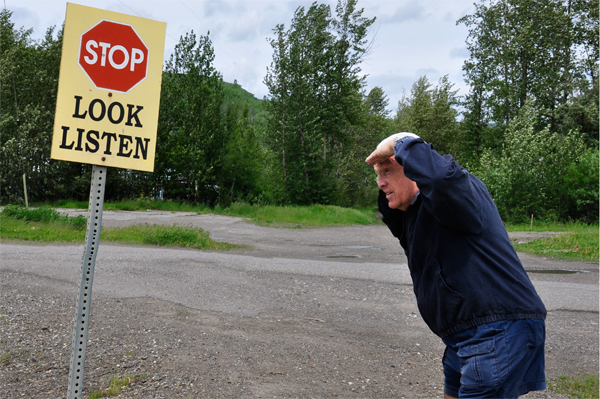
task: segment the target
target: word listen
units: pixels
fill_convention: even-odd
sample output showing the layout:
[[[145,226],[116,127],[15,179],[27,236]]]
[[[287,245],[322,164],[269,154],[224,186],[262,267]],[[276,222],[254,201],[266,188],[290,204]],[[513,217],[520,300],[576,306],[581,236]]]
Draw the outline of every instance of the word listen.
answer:
[[[100,132],[96,130],[87,130],[80,128],[76,128],[76,138],[71,137],[69,126],[62,126],[62,139],[59,148],[68,150],[83,151],[90,153],[95,153],[103,150],[103,154],[112,155],[116,151],[116,156],[130,158],[139,159],[141,154],[142,159],[146,160],[150,139],[146,138],[108,132]],[[120,102],[114,102],[107,106],[101,99],[94,99],[90,102],[86,110],[81,109],[82,96],[75,96],[75,108],[73,118],[84,119],[89,118],[97,122],[106,118],[113,124],[118,125],[126,119],[125,125],[139,128],[143,127],[139,114],[143,107],[138,105],[126,104],[127,110]]]

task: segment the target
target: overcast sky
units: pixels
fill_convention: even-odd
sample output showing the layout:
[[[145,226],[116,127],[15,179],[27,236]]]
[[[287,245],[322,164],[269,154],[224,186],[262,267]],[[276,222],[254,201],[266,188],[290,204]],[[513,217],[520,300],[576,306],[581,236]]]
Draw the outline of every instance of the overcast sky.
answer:
[[[444,75],[448,75],[459,95],[467,95],[468,88],[463,81],[462,66],[468,55],[465,43],[468,31],[463,24],[455,25],[458,19],[474,11],[474,0],[358,0],[358,8],[364,8],[364,17],[378,17],[370,30],[369,38],[373,43],[370,53],[361,65],[363,73],[367,75],[367,92],[375,86],[381,87],[389,98],[390,110],[395,111],[403,90],[408,94],[415,80],[424,75],[434,84]],[[243,88],[260,98],[268,94],[263,79],[272,60],[272,50],[267,41],[276,25],[282,23],[288,28],[295,10],[300,6],[309,7],[313,1],[261,0],[80,0],[73,3],[167,22],[167,34],[165,48],[165,60],[171,54],[180,37],[191,30],[200,36],[209,32],[215,51],[215,67],[227,82],[237,81]],[[54,25],[59,28],[64,21],[67,2],[62,0],[3,0],[3,7],[13,11],[12,21],[16,27],[34,28],[33,39],[43,38],[47,28]],[[337,1],[320,0],[319,3],[329,3],[334,14]]]

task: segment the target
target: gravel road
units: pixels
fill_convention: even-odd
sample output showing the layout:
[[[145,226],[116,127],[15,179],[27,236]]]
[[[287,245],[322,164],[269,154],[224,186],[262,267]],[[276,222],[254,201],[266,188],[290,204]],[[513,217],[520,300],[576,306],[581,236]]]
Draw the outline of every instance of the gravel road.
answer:
[[[244,249],[222,252],[107,244],[101,242],[96,263],[84,379],[84,397],[108,387],[111,376],[132,376],[132,383],[117,398],[443,398],[443,376],[440,368],[444,345],[428,329],[418,314],[404,255],[384,225],[310,229],[287,229],[256,226],[239,218],[178,212],[104,212],[103,227],[114,227],[142,223],[199,226],[210,232],[213,239],[245,245]],[[1,242],[0,253],[0,398],[57,398],[66,396],[75,305],[84,245],[54,245]],[[598,263],[560,261],[519,254],[549,311],[547,322],[547,378],[550,384],[560,376],[575,376],[585,373],[598,374]],[[538,238],[537,233],[510,234],[515,242]],[[525,395],[530,398],[565,398],[550,391]],[[70,215],[87,214],[83,211],[66,210]]]

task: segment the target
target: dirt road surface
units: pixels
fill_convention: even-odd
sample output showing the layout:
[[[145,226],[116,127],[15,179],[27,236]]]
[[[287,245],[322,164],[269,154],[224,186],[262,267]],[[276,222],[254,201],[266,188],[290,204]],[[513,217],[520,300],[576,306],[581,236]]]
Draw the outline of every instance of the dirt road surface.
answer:
[[[104,212],[103,227],[116,227],[141,223],[198,226],[210,232],[213,239],[244,245],[243,249],[225,252],[100,244],[94,277],[84,381],[84,396],[108,388],[111,376],[129,376],[132,382],[117,398],[443,398],[441,362],[444,346],[427,328],[418,313],[404,255],[384,225],[310,229],[293,229],[256,226],[240,218],[179,212]],[[1,242],[0,247],[0,398],[66,398],[74,313],[84,245],[25,244],[20,242]],[[519,254],[548,310],[546,359],[549,384],[562,375],[598,374],[598,263],[560,261]],[[526,241],[540,236],[533,233],[510,234],[513,241]],[[531,398],[565,398],[549,391],[525,395]],[[66,210],[70,215],[88,214],[84,211]]]

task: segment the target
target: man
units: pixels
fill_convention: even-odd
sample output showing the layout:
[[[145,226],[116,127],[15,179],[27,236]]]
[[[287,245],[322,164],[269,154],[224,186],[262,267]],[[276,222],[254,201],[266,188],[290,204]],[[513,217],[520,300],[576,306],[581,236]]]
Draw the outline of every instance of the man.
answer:
[[[483,183],[458,165],[449,155],[441,156],[419,137],[411,133],[398,133],[382,141],[366,161],[378,173],[379,208],[390,231],[398,239],[406,254],[420,313],[431,330],[441,338],[446,345],[443,361],[445,380],[445,398],[515,398],[530,391],[546,389],[544,372],[545,308],[517,256],[491,197]]]

